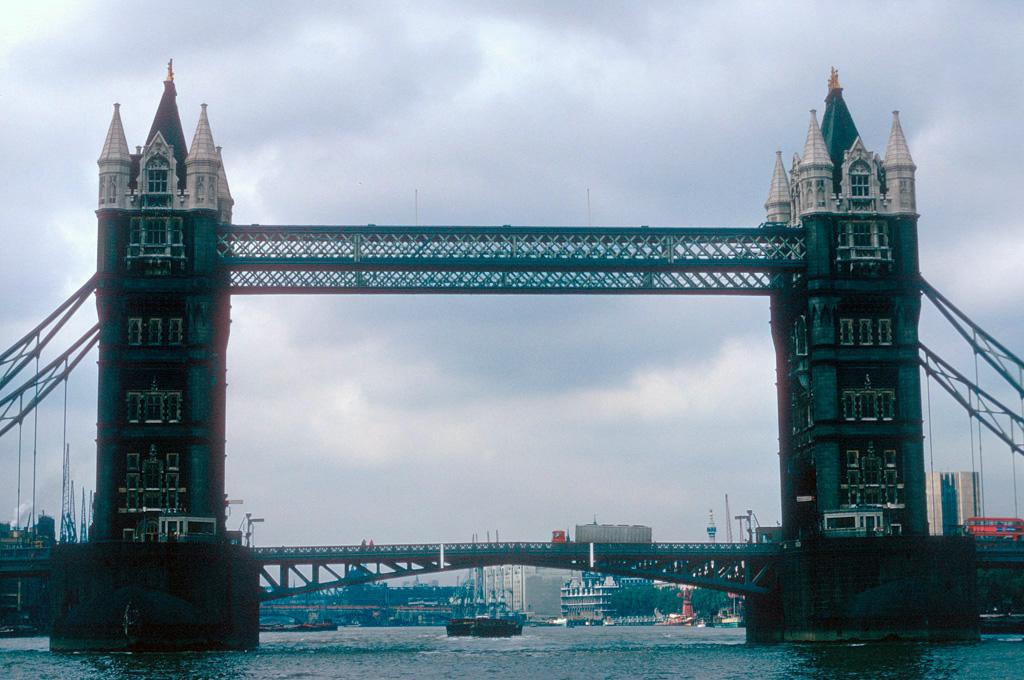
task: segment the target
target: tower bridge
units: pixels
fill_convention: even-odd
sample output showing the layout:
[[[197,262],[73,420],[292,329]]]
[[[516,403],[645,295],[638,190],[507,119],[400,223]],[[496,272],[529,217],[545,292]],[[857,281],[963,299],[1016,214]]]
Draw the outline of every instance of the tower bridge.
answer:
[[[47,572],[54,592],[53,649],[254,647],[259,599],[360,582],[504,562],[596,569],[749,593],[748,640],[820,640],[864,638],[960,639],[976,637],[974,571],[977,564],[1020,565],[1012,548],[975,545],[970,538],[927,537],[921,383],[922,370],[1017,454],[1024,417],[926,348],[917,337],[923,292],[1016,395],[1024,396],[1024,362],[924,282],[919,269],[915,166],[896,112],[883,156],[868,150],[847,107],[836,75],[830,80],[822,124],[812,110],[804,147],[787,170],[777,153],[762,225],[744,228],[437,226],[235,226],[225,164],[203,105],[191,145],[185,145],[171,71],[145,144],[130,152],[116,104],[99,164],[97,273],[86,285],[0,357],[0,435],[13,430],[95,345],[99,354],[96,491],[89,543],[0,559],[0,574]],[[225,373],[232,295],[265,294],[739,294],[768,296],[776,361],[783,544],[777,546],[688,544],[608,545],[529,543],[250,549],[231,543],[225,524]],[[94,293],[100,322],[42,368],[38,359],[59,331]],[[889,605],[893,592],[915,592],[916,601],[894,618]]]

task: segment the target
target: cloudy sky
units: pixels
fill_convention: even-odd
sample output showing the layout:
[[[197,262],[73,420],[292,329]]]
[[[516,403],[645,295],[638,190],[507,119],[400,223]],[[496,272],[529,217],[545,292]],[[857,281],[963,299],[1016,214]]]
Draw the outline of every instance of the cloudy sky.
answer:
[[[868,147],[883,153],[893,109],[899,109],[918,170],[922,268],[932,282],[1012,347],[1023,349],[1024,229],[1020,215],[1024,102],[1020,79],[1024,11],[1018,3],[806,3],[465,2],[263,3],[28,3],[0,1],[0,291],[0,350],[12,343],[93,272],[95,260],[96,161],[115,102],[119,102],[130,146],[143,143],[159,98],[166,60],[173,57],[183,125],[190,140],[203,101],[224,156],[239,224],[410,224],[418,188],[421,224],[586,225],[589,187],[594,225],[745,226],[761,222],[775,150],[801,152],[810,108],[822,109],[829,66],[838,66],[851,111]],[[765,525],[779,520],[773,353],[765,298],[467,297],[236,297],[229,354],[228,491],[265,519],[259,543],[324,543],[459,540],[498,529],[504,538],[540,539],[554,529],[592,520],[651,524],[658,539],[702,539],[709,507],[722,524],[726,492],[734,512],[751,508]],[[69,435],[77,484],[94,487],[95,365],[90,359],[71,381]],[[54,513],[59,506],[61,415],[58,392],[39,416],[38,507]],[[935,469],[970,468],[967,418],[933,391]],[[992,439],[983,439],[989,515],[1013,512],[1010,455]],[[0,439],[0,509],[12,515],[16,500],[17,438]],[[969,367],[969,356],[929,310],[921,336]],[[25,437],[23,485],[30,484],[31,438]]]

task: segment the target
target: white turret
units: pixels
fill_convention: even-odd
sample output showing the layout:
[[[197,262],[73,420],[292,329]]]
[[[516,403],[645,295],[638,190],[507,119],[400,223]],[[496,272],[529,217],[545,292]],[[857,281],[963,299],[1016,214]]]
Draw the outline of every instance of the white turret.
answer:
[[[816,117],[816,111],[812,109],[810,113],[810,119],[803,156],[798,165],[793,181],[800,194],[800,215],[831,211],[830,200],[832,192],[833,172],[833,164]]]
[[[217,148],[214,143],[207,116],[207,106],[204,102],[201,106],[201,111],[197,127],[185,162],[186,168],[186,183],[188,195],[187,208],[218,209],[218,178],[221,163]]]
[[[131,157],[119,112],[119,104],[115,102],[113,117],[98,161],[99,175],[98,207],[102,209],[117,208],[126,208],[131,166]]]
[[[766,222],[790,223],[792,215],[790,185],[782,160],[782,152],[777,150],[774,170],[771,182],[769,194],[765,207],[767,213]]]
[[[886,174],[887,193],[889,200],[889,210],[893,213],[916,214],[916,200],[915,177],[916,166],[913,161],[900,123],[898,111],[893,111],[893,121],[883,164]]]

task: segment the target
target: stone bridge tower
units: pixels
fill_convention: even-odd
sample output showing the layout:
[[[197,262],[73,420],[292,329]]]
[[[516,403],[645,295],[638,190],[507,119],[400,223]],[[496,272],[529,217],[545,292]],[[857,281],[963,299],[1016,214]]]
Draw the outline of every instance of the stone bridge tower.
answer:
[[[748,641],[809,641],[900,638],[924,640],[976,638],[974,548],[968,538],[927,536],[918,333],[920,296],[914,164],[896,111],[883,159],[866,148],[844,100],[837,74],[833,68],[821,126],[812,110],[803,155],[795,155],[788,176],[778,153],[766,208],[768,221],[802,228],[806,245],[806,268],[772,298],[772,329],[776,352],[784,545],[776,566],[776,586],[770,596],[748,602]]]
[[[229,325],[229,296],[215,262],[217,224],[230,221],[232,204],[219,148],[214,145],[204,103],[190,148],[186,146],[178,111],[173,73],[169,66],[163,94],[144,145],[129,152],[117,104],[100,158],[98,283],[97,300],[101,322],[97,478],[93,535],[99,540],[156,541],[160,535],[188,533],[222,537],[224,529],[225,356]]]
[[[176,102],[174,75],[169,63],[162,97],[144,145],[129,150],[117,103],[99,160],[97,302],[100,322],[96,493],[90,544],[57,546],[52,566],[53,610],[52,650],[252,648],[258,643],[258,571],[246,549],[232,542],[225,528],[225,358],[230,320],[226,273],[217,266],[217,226],[231,221],[232,203],[219,147],[215,146],[204,104],[190,147],[186,145]]]
[[[807,267],[803,276],[772,301],[772,326],[778,361],[783,525],[787,538],[864,533],[926,535],[926,524],[917,329],[920,305],[914,166],[896,111],[884,158],[866,148],[844,100],[836,71],[832,72],[821,126],[812,110],[803,155],[795,155],[788,178],[778,153],[766,208],[768,221],[803,226],[807,247]]]

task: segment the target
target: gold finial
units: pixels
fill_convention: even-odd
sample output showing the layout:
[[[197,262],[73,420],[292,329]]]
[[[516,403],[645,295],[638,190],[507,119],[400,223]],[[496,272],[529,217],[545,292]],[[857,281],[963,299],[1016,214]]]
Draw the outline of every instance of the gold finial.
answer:
[[[174,78],[173,65],[173,59],[169,59],[167,66],[167,75],[164,82],[173,82]]]
[[[838,71],[835,67],[831,67],[831,71],[828,83],[829,92],[842,89],[840,84],[838,75]]]

